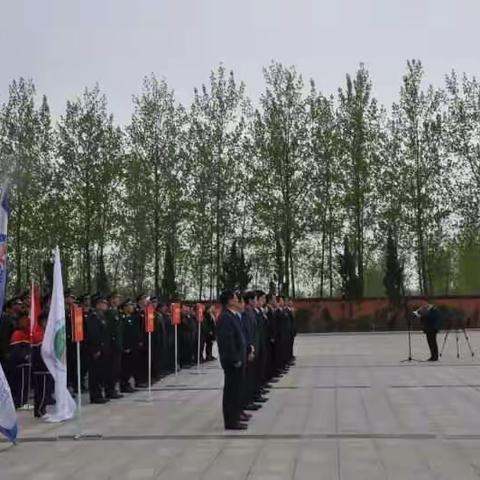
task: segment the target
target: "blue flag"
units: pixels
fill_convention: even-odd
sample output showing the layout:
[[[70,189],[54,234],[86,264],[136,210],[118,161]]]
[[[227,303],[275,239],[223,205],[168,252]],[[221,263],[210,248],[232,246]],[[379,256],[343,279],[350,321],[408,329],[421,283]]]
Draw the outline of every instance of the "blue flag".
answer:
[[[4,374],[3,369],[0,364],[0,432],[6,436],[8,440],[14,443],[16,442],[18,427],[16,413],[9,385]],[[8,194],[6,188],[2,187],[0,199],[0,313],[2,313],[6,294],[7,272],[7,242],[9,206],[8,205]]]
[[[8,229],[9,206],[8,199],[8,193],[6,188],[2,187],[0,202],[0,316],[2,312],[5,300],[7,279],[7,251]]]
[[[17,432],[18,430],[16,413],[9,385],[4,374],[2,366],[0,364],[0,433],[6,436],[9,441],[16,444]]]

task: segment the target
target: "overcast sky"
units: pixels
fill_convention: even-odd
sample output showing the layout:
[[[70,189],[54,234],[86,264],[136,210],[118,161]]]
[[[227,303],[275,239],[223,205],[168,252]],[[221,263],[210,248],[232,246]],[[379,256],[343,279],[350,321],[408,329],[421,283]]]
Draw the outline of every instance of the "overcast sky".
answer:
[[[234,70],[238,79],[245,81],[249,95],[255,99],[263,89],[262,67],[275,60],[296,66],[306,79],[313,77],[321,90],[326,93],[334,92],[343,81],[346,72],[354,72],[360,62],[364,62],[371,72],[377,95],[382,102],[389,104],[396,98],[407,58],[419,58],[423,61],[429,81],[440,85],[445,74],[453,68],[480,77],[480,0],[11,0],[0,0],[0,102],[4,103],[11,79],[22,76],[34,79],[39,93],[46,93],[55,117],[62,113],[67,98],[73,98],[97,81],[108,97],[110,108],[119,122],[128,123],[132,108],[131,95],[140,91],[142,78],[151,72],[166,79],[182,102],[189,103],[194,86],[208,81],[209,71],[220,62]]]

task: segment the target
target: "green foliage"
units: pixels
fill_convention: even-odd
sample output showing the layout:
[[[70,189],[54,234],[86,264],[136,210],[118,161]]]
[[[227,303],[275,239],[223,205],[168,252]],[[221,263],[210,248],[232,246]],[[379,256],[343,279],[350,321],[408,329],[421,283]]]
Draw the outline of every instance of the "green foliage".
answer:
[[[161,295],[162,299],[169,302],[177,299],[177,285],[175,279],[175,268],[174,261],[170,246],[167,244],[165,252],[164,266],[162,284]]]
[[[221,276],[221,280],[222,288],[231,288],[246,291],[253,277],[250,273],[251,268],[251,264],[245,260],[244,254],[241,250],[240,253],[237,248],[237,243],[235,240],[232,244],[229,255],[223,264],[223,272]]]
[[[24,290],[33,276],[47,286],[51,280],[51,249],[60,245],[66,283],[82,291],[116,289],[126,292],[154,291],[169,297],[214,298],[224,283],[241,287],[268,288],[275,293],[333,295],[340,290],[347,299],[382,295],[382,274],[374,259],[385,259],[384,288],[392,303],[398,303],[404,287],[424,294],[479,293],[480,229],[480,82],[466,75],[448,74],[444,89],[425,84],[422,62],[408,61],[397,100],[388,111],[377,102],[371,77],[363,64],[334,95],[318,92],[312,79],[309,92],[296,68],[273,63],[264,69],[265,88],[258,101],[250,103],[243,85],[222,65],[212,71],[207,83],[195,89],[189,108],[182,106],[166,82],[148,75],[134,99],[132,121],[123,129],[116,126],[104,94],[97,85],[69,100],[59,121],[52,123],[47,98],[38,95],[32,80],[13,80],[0,111],[0,172],[10,180],[12,213],[9,225],[9,290]]]
[[[369,265],[365,268],[364,279],[364,298],[373,297],[383,297],[385,294],[385,290],[383,284],[384,271],[383,270],[382,265],[374,263]]]
[[[338,264],[339,274],[341,278],[341,290],[343,298],[350,301],[359,300],[362,296],[362,290],[361,281],[357,272],[357,264],[355,255],[350,248],[348,238],[344,237],[344,249],[343,254],[338,255]]]
[[[384,291],[391,304],[396,306],[400,306],[401,299],[404,294],[404,275],[402,262],[400,260],[398,254],[397,246],[395,239],[391,230],[389,230],[387,238],[385,254],[385,272],[383,280]]]
[[[479,272],[480,260],[480,244],[472,239],[464,241],[460,246],[458,258],[458,272],[456,276],[456,282],[455,289],[457,293],[476,294],[480,294],[480,276]]]

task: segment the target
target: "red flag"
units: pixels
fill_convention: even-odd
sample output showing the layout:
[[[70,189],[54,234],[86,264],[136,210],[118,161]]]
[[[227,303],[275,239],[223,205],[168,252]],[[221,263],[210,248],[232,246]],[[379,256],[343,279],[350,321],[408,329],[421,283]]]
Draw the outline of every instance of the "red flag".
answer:
[[[172,325],[180,325],[181,323],[181,305],[178,303],[172,303],[171,306],[171,321]]]
[[[30,335],[33,336],[33,332],[37,329],[39,317],[41,312],[40,295],[40,288],[38,284],[32,281],[32,285],[30,295]]]
[[[145,309],[145,329],[147,333],[151,333],[154,332],[155,328],[154,324],[155,318],[155,309],[153,305],[152,304],[148,304]]]
[[[84,334],[83,323],[84,319],[83,314],[83,310],[80,306],[72,305],[71,310],[71,320],[72,324],[73,342],[84,342]]]

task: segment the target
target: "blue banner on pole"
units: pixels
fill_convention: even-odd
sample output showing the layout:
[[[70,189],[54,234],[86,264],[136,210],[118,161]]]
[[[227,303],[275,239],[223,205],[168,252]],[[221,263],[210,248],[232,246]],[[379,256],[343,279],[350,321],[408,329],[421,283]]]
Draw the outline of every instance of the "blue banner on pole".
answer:
[[[3,186],[0,199],[0,316],[3,311],[6,293],[7,277],[8,251],[8,224],[9,210],[8,193],[7,189]]]

